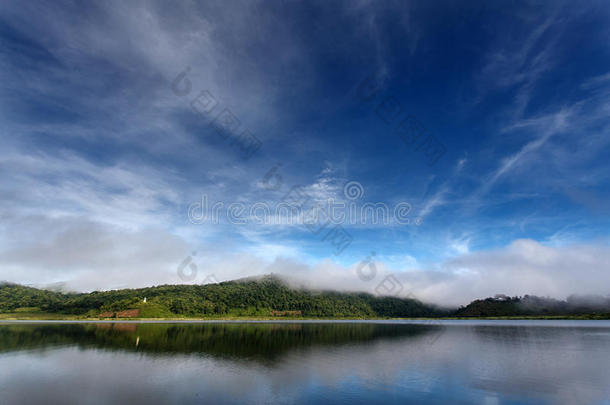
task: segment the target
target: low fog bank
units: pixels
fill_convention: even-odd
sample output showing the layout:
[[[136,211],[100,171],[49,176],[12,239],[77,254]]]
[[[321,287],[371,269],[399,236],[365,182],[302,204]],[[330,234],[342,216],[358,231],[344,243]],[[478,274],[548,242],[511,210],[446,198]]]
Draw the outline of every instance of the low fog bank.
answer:
[[[370,264],[363,270],[361,262],[346,268],[329,261],[322,261],[311,267],[288,260],[278,259],[267,269],[284,276],[292,285],[315,289],[336,289],[346,291],[364,291],[372,293],[383,293],[387,291],[386,287],[394,286],[393,295],[414,297],[424,302],[450,307],[465,305],[473,300],[503,294],[509,296],[536,296],[567,300],[567,304],[593,307],[606,305],[610,292],[610,249],[607,244],[576,245],[557,247],[549,247],[532,240],[517,240],[506,247],[491,251],[468,253],[447,260],[432,268],[423,269],[419,268],[398,269],[390,268],[382,261],[374,262],[374,270],[370,270]]]
[[[347,266],[328,259],[314,260],[289,249],[275,251],[265,247],[243,251],[211,244],[203,248],[190,245],[181,238],[163,231],[116,233],[94,226],[79,225],[51,240],[31,239],[29,244],[17,237],[15,244],[0,251],[0,280],[39,287],[49,286],[66,291],[86,291],[144,287],[163,284],[204,284],[272,273],[284,277],[292,286],[320,290],[359,291],[377,294],[416,298],[423,302],[449,307],[458,307],[474,300],[501,294],[512,297],[526,295],[564,299],[577,305],[605,305],[610,292],[610,249],[608,243],[575,244],[567,246],[548,246],[529,239],[517,240],[499,249],[458,254],[435,264],[422,265],[413,260],[398,265],[379,256],[357,260]]]

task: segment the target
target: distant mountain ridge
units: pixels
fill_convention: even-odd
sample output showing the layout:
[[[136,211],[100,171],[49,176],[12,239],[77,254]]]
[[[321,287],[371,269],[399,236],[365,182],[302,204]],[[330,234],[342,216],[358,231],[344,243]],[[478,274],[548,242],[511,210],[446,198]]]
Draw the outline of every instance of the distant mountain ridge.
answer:
[[[492,298],[488,298],[474,301],[464,307],[460,307],[454,314],[459,317],[488,317],[511,316],[538,316],[571,315],[600,314],[610,319],[610,297],[594,296],[581,296],[573,295],[564,300],[559,300],[551,298],[528,295],[521,297],[509,297],[502,295],[498,295]]]
[[[0,283],[0,313],[27,312],[74,315],[89,317],[105,317],[129,314],[143,318],[210,317],[234,316],[239,317],[300,317],[323,318],[385,318],[438,317],[516,317],[539,316],[572,316],[591,315],[610,319],[610,297],[592,296],[572,296],[562,300],[526,295],[522,297],[508,297],[500,294],[492,298],[479,299],[457,309],[445,309],[410,298],[381,297],[370,294],[332,291],[317,291],[292,287],[284,280],[274,275],[265,275],[206,285],[164,285],[134,289],[125,289],[84,293],[66,293],[7,283]]]
[[[391,297],[378,297],[365,293],[345,293],[334,291],[316,291],[293,288],[276,276],[267,275],[260,277],[252,277],[215,284],[197,285],[165,285],[135,289],[126,289],[86,293],[62,293],[5,283],[0,286],[0,312],[24,311],[28,309],[51,313],[82,315],[97,317],[101,313],[114,313],[131,309],[141,309],[140,317],[181,317],[244,316],[260,317],[277,316],[294,316],[298,312],[305,317],[415,317],[438,316],[444,311],[434,306],[424,304],[416,299]]]

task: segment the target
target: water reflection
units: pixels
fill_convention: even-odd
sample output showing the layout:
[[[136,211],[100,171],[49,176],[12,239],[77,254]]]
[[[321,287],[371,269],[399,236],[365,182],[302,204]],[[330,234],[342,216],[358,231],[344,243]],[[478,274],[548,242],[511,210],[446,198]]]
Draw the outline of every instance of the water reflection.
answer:
[[[363,324],[359,323],[277,323],[241,324],[237,323],[187,324],[91,323],[93,324],[80,324],[8,325],[0,327],[0,351],[27,350],[66,345],[73,345],[83,348],[93,347],[110,350],[136,351],[150,355],[161,354],[198,354],[224,358],[250,360],[269,362],[290,351],[319,346],[364,345],[383,340],[410,338],[414,339],[427,334],[433,334],[442,327],[433,325]]]
[[[486,403],[490,404],[533,403],[606,403],[610,396],[610,375],[605,371],[610,361],[610,325],[601,323],[554,327],[519,324],[511,325],[461,324],[448,326],[426,325],[353,323],[230,324],[68,324],[0,325],[0,390],[4,403],[108,403],[372,403],[382,401],[386,403]]]

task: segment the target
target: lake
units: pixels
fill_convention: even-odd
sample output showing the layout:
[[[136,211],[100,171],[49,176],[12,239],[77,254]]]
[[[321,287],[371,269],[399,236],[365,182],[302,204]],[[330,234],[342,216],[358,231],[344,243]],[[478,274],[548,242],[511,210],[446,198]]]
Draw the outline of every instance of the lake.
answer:
[[[323,322],[106,322],[94,323],[72,322],[16,322],[0,322],[0,404],[99,404],[200,403],[223,404],[301,403],[305,404],[382,403],[399,404],[610,404],[610,321],[604,321],[365,321]]]

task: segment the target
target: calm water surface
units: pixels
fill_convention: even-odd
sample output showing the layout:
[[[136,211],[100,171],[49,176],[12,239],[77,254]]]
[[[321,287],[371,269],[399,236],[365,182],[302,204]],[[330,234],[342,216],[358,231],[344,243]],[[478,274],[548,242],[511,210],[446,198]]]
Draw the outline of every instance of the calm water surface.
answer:
[[[316,403],[519,404],[610,404],[610,321],[447,321],[411,323],[406,322],[186,323],[60,323],[0,322],[0,404],[88,404],[209,403],[213,404]]]

